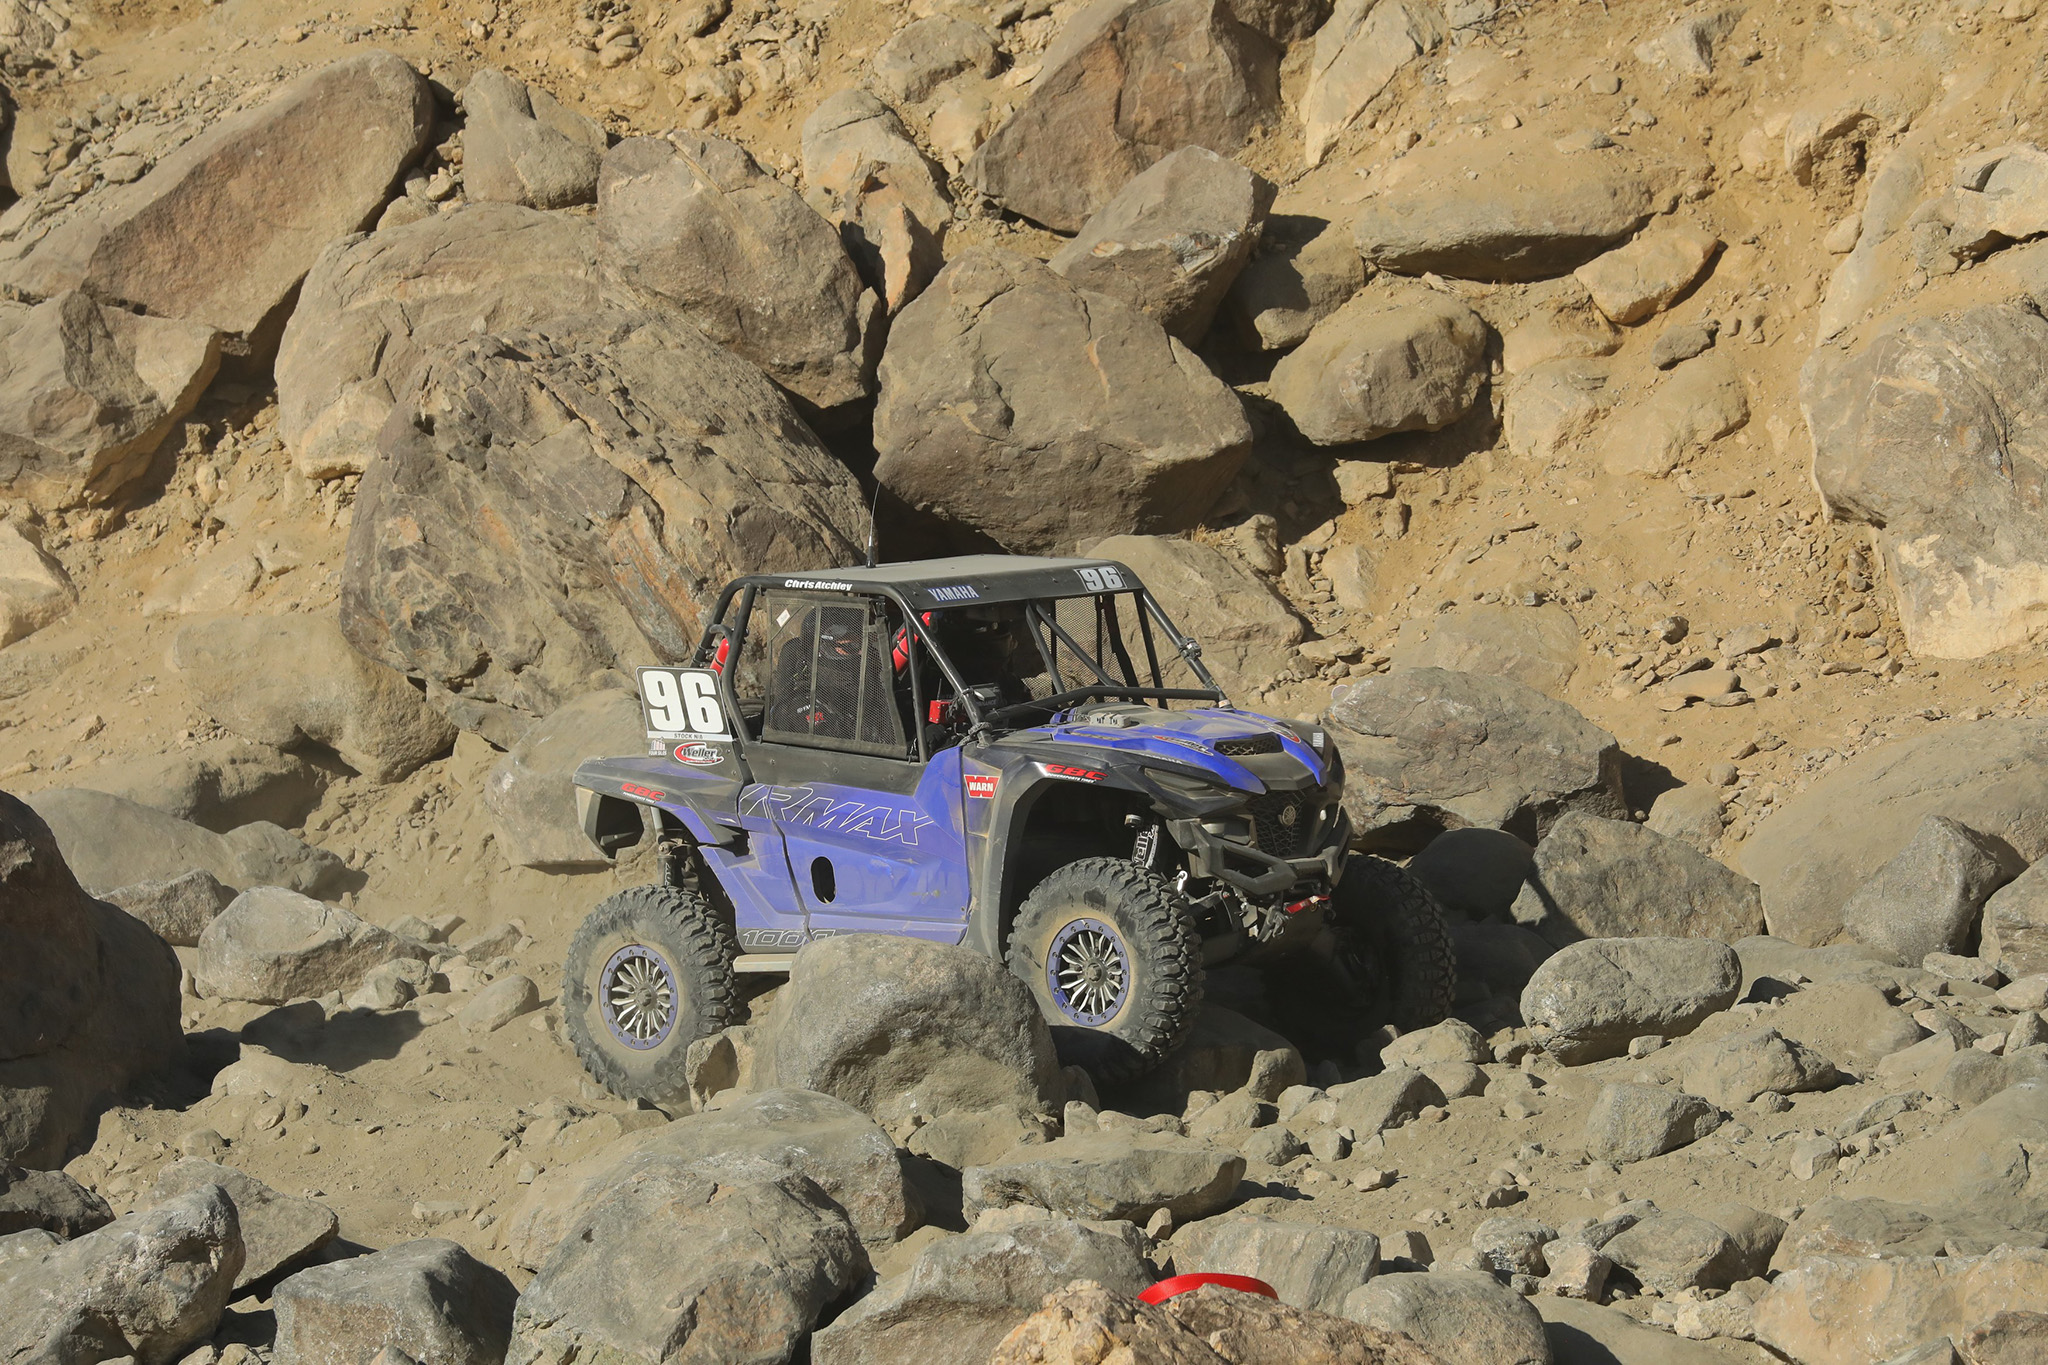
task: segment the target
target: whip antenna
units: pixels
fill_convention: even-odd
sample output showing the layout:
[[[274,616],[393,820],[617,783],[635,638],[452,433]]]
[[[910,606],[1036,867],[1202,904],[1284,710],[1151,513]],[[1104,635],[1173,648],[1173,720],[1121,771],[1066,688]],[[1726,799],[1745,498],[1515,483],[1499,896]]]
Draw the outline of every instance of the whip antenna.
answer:
[[[866,568],[873,569],[877,564],[877,511],[881,487],[878,480],[870,506],[870,521],[866,545]]]

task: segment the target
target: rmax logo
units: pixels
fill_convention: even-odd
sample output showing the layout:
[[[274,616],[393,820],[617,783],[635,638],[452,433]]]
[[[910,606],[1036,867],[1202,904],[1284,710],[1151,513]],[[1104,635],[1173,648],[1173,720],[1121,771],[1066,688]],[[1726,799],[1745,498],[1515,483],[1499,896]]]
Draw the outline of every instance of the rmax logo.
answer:
[[[780,787],[764,785],[749,788],[742,794],[739,805],[742,814],[760,815],[778,822],[882,842],[891,841],[917,846],[919,830],[936,822],[932,818],[909,809],[878,806],[852,800],[839,800],[817,793],[812,786]]]

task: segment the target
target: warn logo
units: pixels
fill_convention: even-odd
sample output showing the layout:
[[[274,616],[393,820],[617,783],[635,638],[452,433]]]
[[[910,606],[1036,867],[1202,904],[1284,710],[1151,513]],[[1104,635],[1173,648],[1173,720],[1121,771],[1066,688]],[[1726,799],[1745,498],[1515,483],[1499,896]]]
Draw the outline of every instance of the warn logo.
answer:
[[[969,798],[980,799],[993,799],[997,791],[999,779],[997,775],[973,774],[966,774],[963,778],[966,794]]]
[[[918,832],[936,821],[911,809],[886,807],[850,800],[838,800],[818,793],[810,785],[783,787],[763,785],[746,789],[739,803],[742,814],[761,815],[778,822],[882,842],[893,841],[913,846],[919,844]]]

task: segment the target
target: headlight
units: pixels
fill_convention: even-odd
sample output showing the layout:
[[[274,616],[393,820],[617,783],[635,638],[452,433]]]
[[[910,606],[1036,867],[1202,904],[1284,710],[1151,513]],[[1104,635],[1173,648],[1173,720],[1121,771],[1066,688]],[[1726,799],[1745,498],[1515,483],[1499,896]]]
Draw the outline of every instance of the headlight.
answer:
[[[1235,790],[1226,784],[1180,772],[1147,766],[1142,770],[1150,781],[1163,790],[1187,802],[1209,802],[1235,797]]]

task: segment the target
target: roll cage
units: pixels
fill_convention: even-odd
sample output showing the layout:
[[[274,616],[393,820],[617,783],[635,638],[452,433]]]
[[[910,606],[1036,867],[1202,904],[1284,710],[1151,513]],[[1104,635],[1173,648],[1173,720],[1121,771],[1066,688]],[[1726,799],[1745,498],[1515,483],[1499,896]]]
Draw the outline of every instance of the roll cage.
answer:
[[[765,593],[803,603],[881,601],[891,607],[891,660],[907,678],[912,722],[898,752],[925,762],[945,743],[993,736],[1032,712],[1050,716],[1092,700],[1229,703],[1201,660],[1200,644],[1182,633],[1133,573],[1119,562],[1103,560],[978,556],[800,575],[751,575],[732,580],[722,591],[689,665],[718,673],[719,685],[737,716],[751,713],[736,684],[740,661],[758,644],[753,666],[773,669],[766,642],[748,639]],[[1014,696],[970,675],[945,627],[964,616],[991,623],[1018,622],[1051,686],[1043,695]],[[873,726],[856,722],[864,737],[834,745],[881,753],[889,743]],[[873,648],[867,631],[847,655],[866,662]],[[1193,686],[1166,686],[1172,671],[1187,671]],[[824,609],[814,605],[806,625],[815,637]],[[775,723],[763,706],[752,736]],[[1096,648],[1087,648],[1075,632],[1092,628]],[[1124,601],[1138,638],[1126,639]],[[1021,654],[1023,642],[1013,634],[1006,644]]]

